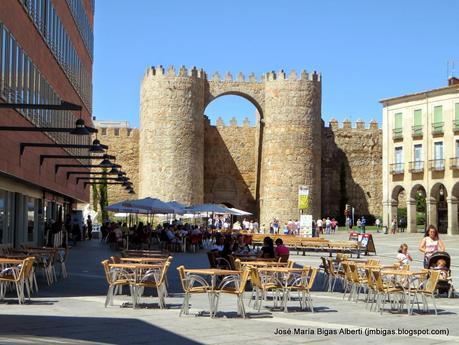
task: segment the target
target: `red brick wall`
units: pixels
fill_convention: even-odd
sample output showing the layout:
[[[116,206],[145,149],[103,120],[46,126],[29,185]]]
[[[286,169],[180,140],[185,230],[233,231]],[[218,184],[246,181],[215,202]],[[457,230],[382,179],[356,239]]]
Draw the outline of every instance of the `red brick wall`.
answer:
[[[19,0],[8,0],[6,1],[0,1],[0,19],[7,27],[24,50],[62,99],[74,103],[79,104],[83,106],[83,113],[86,123],[91,123],[92,117],[77,93],[56,60],[32,22]],[[80,54],[80,58],[87,64],[89,73],[91,73],[90,62],[89,56],[86,52],[83,42],[74,23],[73,19],[65,1],[54,1],[60,4],[58,7],[59,15],[63,22],[70,25],[68,31],[77,50]],[[62,8],[65,4],[67,11]]]
[[[40,154],[67,154],[63,149],[55,148],[26,148],[24,155],[20,158],[20,142],[53,143],[44,133],[22,132],[2,132],[0,134],[0,171],[40,186],[84,202],[89,202],[89,187],[83,190],[83,183],[76,185],[74,177],[66,181],[66,172],[68,168],[60,169],[57,176],[54,171],[55,163],[66,164],[79,164],[75,159],[62,160],[46,159],[40,170]],[[31,21],[19,0],[0,1],[0,19],[6,26],[21,46],[50,84],[63,100],[83,105],[83,116],[87,124],[91,123],[92,119],[89,111],[85,106],[51,52]],[[79,54],[81,59],[86,66],[88,73],[92,73],[92,64],[66,2],[62,0],[52,0],[55,6]],[[1,110],[0,125],[7,126],[30,126],[29,122],[17,112],[13,110]],[[89,16],[92,22],[89,2],[85,1]],[[78,168],[69,168],[73,171]]]

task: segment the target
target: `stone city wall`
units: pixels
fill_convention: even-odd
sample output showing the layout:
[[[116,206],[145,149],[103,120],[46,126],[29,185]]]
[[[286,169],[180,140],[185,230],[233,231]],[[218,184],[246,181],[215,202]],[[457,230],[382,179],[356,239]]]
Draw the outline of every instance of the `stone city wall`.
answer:
[[[257,165],[258,156],[257,151],[257,127],[251,127],[247,117],[244,121],[242,126],[239,126],[235,118],[232,118],[229,125],[225,125],[222,119],[219,118],[216,126],[211,126],[209,121],[206,119],[205,132],[204,186],[204,201],[211,203],[225,203],[239,209],[242,209],[250,212],[256,214],[256,199]]]
[[[354,127],[350,120],[345,120],[341,125],[333,118],[327,127],[323,127],[322,147],[322,216],[337,216],[341,214],[340,202],[345,202],[355,208],[356,215],[367,215],[382,216],[382,132],[376,121],[372,121],[367,129],[363,121],[357,121]]]
[[[125,189],[125,188],[120,185],[108,185],[108,192],[109,204],[128,199],[133,199],[138,198],[139,182],[139,129],[123,128],[110,128],[98,128],[98,139],[104,144],[109,146],[107,153],[116,156],[116,160],[112,162],[123,166],[121,169],[133,183],[134,190],[137,194],[128,194]],[[92,194],[91,196],[91,203],[92,201]]]

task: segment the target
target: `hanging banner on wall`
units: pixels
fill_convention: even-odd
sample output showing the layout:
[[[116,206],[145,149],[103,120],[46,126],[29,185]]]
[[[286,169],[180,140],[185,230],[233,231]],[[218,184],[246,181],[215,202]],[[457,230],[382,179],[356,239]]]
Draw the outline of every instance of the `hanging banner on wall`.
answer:
[[[298,199],[298,208],[301,210],[307,210],[309,207],[309,190],[308,186],[302,185],[299,186]]]

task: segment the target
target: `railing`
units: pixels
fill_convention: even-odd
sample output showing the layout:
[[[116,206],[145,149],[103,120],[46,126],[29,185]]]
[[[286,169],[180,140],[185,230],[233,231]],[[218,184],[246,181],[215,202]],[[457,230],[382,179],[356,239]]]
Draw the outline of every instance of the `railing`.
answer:
[[[404,172],[404,163],[395,163],[390,165],[390,173],[394,175],[399,174],[403,174]]]
[[[454,157],[450,159],[450,168],[453,169],[459,169],[459,157]]]
[[[429,169],[433,171],[443,171],[445,168],[445,160],[443,159],[432,159],[434,160],[429,160]]]
[[[443,134],[443,129],[444,123],[442,122],[432,123],[432,134]]]
[[[393,138],[394,140],[399,139],[403,139],[403,128],[396,128],[394,129],[393,130]]]
[[[418,125],[416,126],[412,126],[412,137],[422,137],[423,135],[423,127],[422,125]]]
[[[459,120],[453,120],[453,131],[455,132],[459,132]]]
[[[409,171],[412,173],[420,173],[424,171],[424,161],[416,160],[418,161],[413,161],[409,162]]]

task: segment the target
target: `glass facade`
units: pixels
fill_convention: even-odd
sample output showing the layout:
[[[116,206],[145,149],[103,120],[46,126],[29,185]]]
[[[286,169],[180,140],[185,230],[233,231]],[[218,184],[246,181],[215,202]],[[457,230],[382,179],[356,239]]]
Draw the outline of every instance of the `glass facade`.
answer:
[[[0,189],[0,245],[8,244],[12,242],[12,205],[14,204],[12,198],[13,197],[12,193]]]
[[[86,47],[91,59],[93,59],[93,32],[91,27],[83,5],[81,0],[66,0],[69,7],[71,11],[73,17],[77,25],[78,29]]]
[[[62,101],[46,79],[33,63],[13,37],[5,26],[0,21],[0,97],[8,102],[15,103],[46,104],[58,104]],[[18,111],[30,121],[38,127],[51,127],[72,128],[75,124],[76,118],[72,112],[68,111],[19,109]],[[58,143],[79,144],[89,144],[90,140],[89,136],[78,136],[67,133],[48,133],[48,135]],[[86,149],[67,149],[71,154],[80,155],[88,154]]]
[[[52,3],[52,0],[21,0],[21,2],[40,33],[46,42],[76,91],[80,96],[83,102],[91,112],[92,109],[92,81],[90,75],[86,70],[55,8]]]
[[[26,241],[28,242],[32,242],[34,241],[36,224],[37,213],[37,209],[35,199],[28,197],[27,198],[27,228]]]

